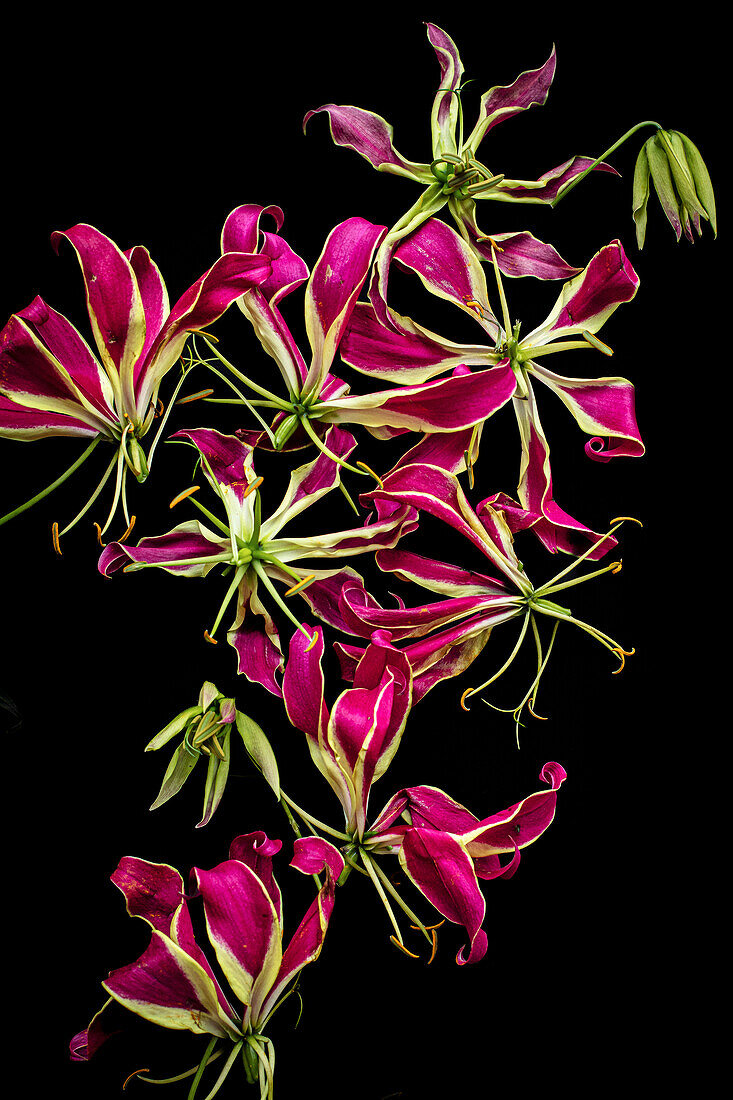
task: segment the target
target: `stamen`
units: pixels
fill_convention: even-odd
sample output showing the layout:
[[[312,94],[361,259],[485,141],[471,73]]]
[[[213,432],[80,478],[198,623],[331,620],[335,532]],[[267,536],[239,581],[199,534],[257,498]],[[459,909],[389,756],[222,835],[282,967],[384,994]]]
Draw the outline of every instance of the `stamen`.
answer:
[[[62,552],[60,547],[58,523],[54,522],[51,527],[52,536],[52,540],[54,549],[59,556],[62,556]]]
[[[316,643],[318,639],[318,635],[315,631],[310,642],[304,651],[309,653]]]
[[[263,476],[257,476],[255,480],[249,483],[243,494],[243,499],[245,499],[258,489],[264,480]]]
[[[129,537],[135,525],[137,516],[133,515],[130,520],[129,524],[127,528],[118,541],[123,544],[128,537]]]
[[[384,489],[384,484],[382,480],[367,464],[362,461],[356,461],[356,466],[364,470],[375,479],[378,484],[380,488]]]
[[[150,1073],[150,1067],[143,1067],[132,1072],[125,1080],[122,1085],[122,1091],[126,1090],[127,1085],[133,1078],[142,1073]]]
[[[550,720],[545,716],[541,716],[533,710],[532,705],[533,700],[529,699],[526,704],[528,709],[530,713],[535,719],[545,721]]]
[[[211,341],[218,343],[220,339],[204,329],[192,329],[191,332],[195,334],[200,335],[206,340]]]
[[[194,393],[178,400],[177,405],[193,403],[198,400],[211,396],[214,392],[214,388],[207,388]]]
[[[470,688],[463,693],[460,699],[460,706],[464,711],[469,712],[470,708],[465,704],[465,700],[468,696],[472,694],[473,690],[474,689]]]
[[[610,570],[611,573],[616,574],[620,572],[622,568],[622,559],[616,563],[612,563]]]
[[[394,935],[390,935],[390,941],[397,947],[406,955],[415,959],[419,959],[421,957],[419,955],[415,954],[407,949],[404,944],[399,941]]]
[[[631,651],[625,651],[619,646],[613,648],[612,652],[614,652],[618,657],[620,661],[620,665],[618,669],[614,670],[613,675],[616,675],[622,672],[625,666],[625,658],[634,654],[635,650],[633,647]]]
[[[614,353],[612,349],[593,334],[587,330],[583,330],[582,333],[583,338],[587,341],[587,343],[603,354],[611,357]]]
[[[426,930],[430,931],[431,930],[440,928],[446,921],[446,917],[442,920],[433,925],[423,925],[422,927]],[[410,926],[415,930],[420,930],[420,926],[413,924]]]
[[[627,521],[636,523],[643,528],[643,523],[638,519],[634,517],[623,516],[621,517],[616,517],[609,522],[613,525]]]
[[[155,408],[154,418],[158,418],[163,415],[165,408],[164,404],[160,398],[158,398],[156,404],[156,410]]]
[[[478,242],[488,241],[493,249],[499,252],[503,252],[505,250],[499,246],[492,237],[482,235],[477,238]]]
[[[286,591],[285,591],[283,596],[288,597],[297,593],[310,584],[315,578],[315,574],[312,574],[305,577]]]
[[[179,493],[169,504],[169,508],[171,509],[188,497],[199,490],[200,486],[194,485]]]
[[[204,630],[204,638],[212,644],[217,645],[218,641],[209,634],[208,630]]]
[[[473,463],[467,449],[464,453],[464,459],[468,475],[469,487],[472,491],[475,483],[473,468]]]
[[[104,548],[107,544],[102,540],[101,533],[101,528],[100,524],[95,521],[93,524],[97,530],[97,540],[100,547]]]
[[[431,929],[432,941],[432,950],[430,956],[426,965],[430,965],[433,961],[436,955],[437,949],[437,933],[435,928]]]

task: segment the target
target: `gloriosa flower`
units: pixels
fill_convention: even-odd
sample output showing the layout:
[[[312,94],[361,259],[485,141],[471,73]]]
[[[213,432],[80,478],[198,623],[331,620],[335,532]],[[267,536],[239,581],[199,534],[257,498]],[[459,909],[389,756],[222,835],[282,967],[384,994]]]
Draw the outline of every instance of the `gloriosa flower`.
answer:
[[[330,370],[385,227],[354,216],[333,228],[312,273],[278,233],[264,232],[260,227],[264,213],[273,216],[278,232],[284,219],[280,208],[245,205],[232,210],[223,227],[221,244],[223,255],[248,249],[266,256],[273,264],[270,278],[238,299],[239,306],[252,325],[265,351],[274,359],[287,389],[287,396],[278,396],[245,376],[212,346],[213,353],[226,365],[228,372],[264,398],[259,404],[272,408],[276,415],[271,427],[259,432],[242,430],[239,434],[250,443],[267,446],[267,434],[274,449],[311,442],[322,448],[322,436],[329,424],[360,424],[378,438],[396,431],[456,432],[481,422],[509,398],[509,391],[502,373],[490,369],[474,376],[448,378],[426,384],[402,386],[360,395],[349,393],[349,386]],[[310,363],[302,356],[279,308],[280,302],[307,279],[305,294],[305,326],[310,345]]]
[[[195,867],[191,874],[192,892],[186,890],[181,875],[171,866],[125,856],[110,879],[124,895],[128,912],[146,921],[151,929],[150,945],[135,962],[112,971],[102,985],[113,1000],[142,1017],[165,1028],[190,1031],[209,1039],[189,1096],[193,1098],[206,1067],[219,1055],[215,1048],[221,1043],[229,1045],[222,1070],[209,1096],[216,1094],[240,1054],[248,1081],[259,1081],[262,1099],[273,1096],[274,1048],[263,1031],[297,974],[320,954],[334,905],[335,884],[344,866],[343,857],[329,842],[315,836],[296,840],[291,866],[308,875],[324,872],[327,878],[286,947],[284,943],[281,892],[273,874],[272,858],[283,845],[260,831],[239,836],[231,843],[229,859],[208,871]],[[197,896],[202,898],[208,935],[222,971],[242,1008],[237,1011],[219,984],[210,965],[194,937],[188,901]],[[70,1043],[72,1060],[88,1060],[108,1037],[102,1010]]]
[[[499,273],[502,323],[491,309],[484,270],[462,238],[442,222],[432,218],[397,249],[394,261],[416,273],[430,292],[458,306],[476,320],[491,343],[470,345],[452,343],[401,315],[392,329],[382,325],[371,303],[357,304],[340,352],[345,361],[362,373],[395,381],[422,382],[454,368],[492,367],[511,381],[513,405],[522,445],[518,507],[509,497],[494,498],[506,506],[507,520],[514,531],[529,524],[549,549],[573,552],[599,537],[564,512],[554,501],[547,440],[540,421],[533,385],[536,380],[559,397],[584,432],[591,436],[585,447],[586,455],[597,461],[643,454],[644,449],[635,416],[633,384],[618,376],[587,379],[560,375],[543,366],[539,360],[549,354],[581,349],[596,349],[607,355],[613,352],[595,336],[618,306],[633,299],[640,282],[619,241],[613,241],[597,252],[582,272],[566,283],[549,315],[541,324],[522,337],[519,323],[511,322]],[[475,461],[481,426],[459,437],[466,442],[454,451],[453,473]],[[605,542],[601,553],[614,544]]]
[[[358,107],[327,104],[305,114],[304,127],[312,116],[326,111],[334,143],[353,148],[380,171],[406,177],[422,185],[424,190],[418,202],[396,223],[380,247],[371,297],[383,323],[392,324],[394,320],[385,312],[389,256],[395,244],[447,205],[460,231],[478,255],[491,259],[490,240],[476,225],[476,200],[497,200],[505,202],[551,204],[563,187],[593,164],[589,158],[576,156],[532,181],[505,178],[505,173],[496,174],[477,160],[478,147],[492,128],[522,111],[545,102],[554,74],[556,61],[554,47],[546,63],[538,69],[524,72],[509,86],[492,88],[482,95],[477,122],[467,138],[463,134],[462,85],[463,67],[456,45],[443,30],[427,22],[427,34],[441,68],[441,79],[431,113],[432,157],[429,163],[408,161],[393,146],[391,125],[380,116]],[[552,246],[545,244],[526,231],[499,235],[503,251],[499,261],[507,275],[532,275],[539,278],[566,278],[579,270],[568,265]],[[597,169],[615,171],[606,165],[599,164]]]
[[[141,482],[148,474],[148,459],[140,443],[160,411],[158,391],[164,377],[177,361],[190,334],[216,321],[238,296],[270,275],[269,257],[232,252],[221,258],[170,308],[165,284],[147,249],[138,245],[123,253],[112,240],[90,225],[79,224],[51,236],[55,247],[64,238],[74,246],[84,278],[88,313],[99,359],[69,321],[38,297],[8,321],[0,336],[0,435],[24,441],[50,436],[67,436],[92,440],[84,454],[45,491],[1,519],[1,523],[27,508],[66,479],[103,439],[112,444],[115,452],[97,489],[82,510],[60,534],[70,529],[88,510],[116,469],[116,487],[112,507],[100,535],[108,528],[121,498],[127,523],[132,528],[124,492],[128,470]],[[54,524],[54,542],[60,553],[58,527]]]
[[[284,613],[311,642],[311,635],[303,628],[276,590],[273,580],[288,585],[286,596],[298,592],[310,603],[310,589],[339,575],[339,569],[309,571],[292,565],[301,559],[350,557],[395,545],[401,534],[416,525],[416,513],[410,506],[387,506],[373,523],[321,535],[289,537],[280,534],[285,525],[339,484],[339,460],[349,455],[355,444],[353,437],[334,426],[326,437],[327,452],[293,471],[283,500],[269,518],[263,519],[259,486],[262,482],[253,469],[253,448],[239,438],[210,429],[184,430],[171,437],[193,444],[199,454],[204,476],[224,507],[226,523],[193,498],[194,485],[173,501],[190,498],[218,530],[214,531],[197,520],[186,521],[163,535],[143,539],[135,546],[110,543],[99,558],[99,571],[108,576],[123,568],[127,571],[157,566],[179,576],[204,577],[217,566],[233,574],[211,630],[205,633],[211,642],[228,606],[236,597],[237,611],[227,637],[239,656],[238,672],[278,696],[282,693],[275,677],[283,662],[278,630],[260,598],[260,584]]]
[[[395,932],[391,942],[410,956],[390,902],[395,902],[431,944],[431,962],[436,951],[436,926],[425,925],[405,902],[379,864],[377,857],[396,854],[414,885],[446,919],[466,927],[470,939],[468,956],[461,950],[456,957],[459,964],[478,961],[487,952],[487,934],[481,929],[486,906],[476,878],[510,877],[518,867],[521,849],[534,841],[552,823],[557,791],[566,774],[560,765],[552,763],[544,766],[539,778],[551,784],[551,792],[539,792],[504,811],[481,821],[443,792],[433,787],[405,788],[390,800],[371,826],[366,826],[370,788],[386,771],[395,755],[413,704],[411,667],[406,654],[392,646],[389,630],[375,630],[353,673],[353,686],[341,692],[329,713],[325,700],[322,633],[317,627],[318,642],[309,648],[298,634],[292,640],[283,680],[283,697],[290,722],[306,733],[312,758],[342,803],[346,832],[329,831],[344,842],[342,849],[348,865],[342,878],[360,864],[370,877],[386,909]],[[501,865],[500,854],[511,854],[510,864]]]

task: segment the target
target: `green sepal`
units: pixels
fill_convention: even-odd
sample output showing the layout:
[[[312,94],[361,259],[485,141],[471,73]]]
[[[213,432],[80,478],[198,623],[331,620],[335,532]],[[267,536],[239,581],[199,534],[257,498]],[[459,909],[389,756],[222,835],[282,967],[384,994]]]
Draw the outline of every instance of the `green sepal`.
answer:
[[[707,214],[700,203],[696,193],[692,174],[687,161],[684,146],[678,133],[674,131],[665,132],[665,136],[669,145],[668,157],[673,178],[680,199],[688,211],[693,211],[707,220]]]
[[[280,796],[279,773],[276,758],[269,741],[259,725],[242,712],[237,711],[236,724],[244,743],[245,749],[279,800]]]
[[[223,698],[222,694],[213,683],[206,680],[203,684],[199,694],[199,705],[202,711],[206,710],[218,699]]]
[[[180,791],[197,762],[199,754],[193,753],[183,741],[177,748],[172,756],[164,776],[158,796],[148,809],[152,811],[162,805]]]
[[[650,190],[649,182],[650,174],[649,162],[646,147],[647,143],[643,143],[636,163],[633,182],[632,213],[636,227],[637,245],[640,251],[643,247],[645,239],[647,220],[647,207]]]
[[[651,177],[656,191],[666,215],[672,225],[679,240],[685,215],[680,208],[675,188],[666,147],[657,133],[647,143],[647,152]]]
[[[179,714],[158,733],[153,738],[146,747],[145,751],[154,751],[162,747],[166,744],[174,737],[182,732],[193,718],[203,713],[202,706],[194,706],[188,708]]]
[[[715,199],[710,175],[697,147],[686,135],[676,131],[672,131],[679,139],[683,147],[692,177],[697,197],[709,220],[715,236],[717,237],[717,223]]]
[[[231,752],[230,751],[230,726],[222,727],[221,737],[217,737],[224,753],[224,760],[211,748],[205,785],[203,815],[196,828],[204,827],[210,820],[219,805],[225,789],[229,773]]]

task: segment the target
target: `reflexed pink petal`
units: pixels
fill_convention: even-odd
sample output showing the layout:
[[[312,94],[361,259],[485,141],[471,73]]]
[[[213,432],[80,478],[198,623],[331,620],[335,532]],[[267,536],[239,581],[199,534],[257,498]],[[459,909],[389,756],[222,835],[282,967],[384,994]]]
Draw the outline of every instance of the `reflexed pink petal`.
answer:
[[[405,581],[417,583],[430,590],[439,593],[464,597],[469,596],[509,596],[513,594],[504,581],[498,578],[468,570],[411,552],[397,548],[393,550],[378,551],[376,561],[381,570],[394,573]]]
[[[305,310],[306,328],[313,356],[306,381],[301,392],[303,396],[320,391],[365,280],[369,272],[374,251],[386,231],[386,226],[375,225],[358,216],[338,224],[331,232],[309,279],[306,295]]]
[[[312,116],[325,111],[328,115],[332,138],[336,145],[350,147],[368,160],[376,169],[409,177],[429,184],[432,178],[428,166],[406,160],[395,149],[392,142],[393,128],[381,116],[358,107],[327,104],[306,113],[303,124],[304,128]]]
[[[85,423],[70,416],[34,409],[28,409],[0,395],[0,435],[21,440],[31,440],[53,436],[67,436],[85,438],[94,438],[99,432]]]
[[[243,1004],[251,1007],[254,1015],[276,977],[282,958],[281,930],[276,912],[267,889],[250,867],[236,859],[229,859],[209,871],[194,868],[192,873],[203,899],[209,938],[215,949],[218,961],[233,991]]]
[[[578,273],[581,269],[566,262],[553,246],[541,241],[528,231],[493,233],[488,241],[473,223],[467,222],[473,245],[486,260],[492,260],[495,253],[500,272],[510,277],[525,277],[529,276],[543,280],[567,279]],[[492,249],[491,240],[497,244],[497,250]]]
[[[282,899],[280,889],[274,877],[272,859],[282,848],[282,841],[272,840],[261,830],[252,833],[240,835],[231,842],[229,854],[230,858],[246,864],[257,876],[265,888],[272,902],[280,924],[282,927]]]
[[[229,1038],[238,1031],[235,1021],[227,1016],[221,1008],[218,987],[207,972],[170,938],[153,929],[150,945],[135,962],[112,971],[102,986],[122,1005],[144,1018],[168,1028],[181,1029]]]
[[[473,863],[460,840],[446,833],[425,828],[413,828],[406,833],[399,854],[400,863],[416,886],[439,912],[449,920],[465,927],[469,938],[468,956],[462,948],[455,960],[460,964],[477,962],[485,955],[489,941],[481,926],[485,913],[485,901],[478,885]]]
[[[136,385],[146,356],[168,317],[170,306],[166,287],[157,265],[153,262],[147,249],[142,246],[136,246],[125,253],[134,274],[140,294],[145,318],[145,340],[135,366],[134,377]]]
[[[511,86],[495,86],[482,95],[478,123],[465,143],[465,147],[470,148],[474,154],[486,133],[499,123],[534,105],[544,105],[554,76],[556,64],[556,54],[554,44],[548,60],[539,68],[521,73]]]
[[[157,565],[179,575],[190,576],[204,576],[216,563],[224,558],[229,544],[204,528],[198,521],[192,520],[183,523],[165,534],[141,539],[137,546],[129,546],[114,542],[107,545],[99,557],[98,569],[104,576],[110,576],[128,564],[140,562]],[[211,557],[211,563],[185,564],[185,559]],[[184,564],[170,565],[165,563],[180,561]]]
[[[513,852],[534,842],[550,825],[555,815],[557,792],[567,776],[564,768],[556,762],[550,762],[544,765],[539,777],[550,785],[550,790],[536,792],[505,810],[482,820],[463,831],[461,835],[467,850],[474,858]]]
[[[270,614],[259,598],[257,576],[247,572],[240,583],[236,616],[227,634],[227,640],[238,653],[238,672],[252,682],[259,683],[272,694],[279,697],[282,691],[275,675],[283,669],[283,657],[279,634]]]
[[[593,158],[576,156],[540,176],[537,181],[503,180],[495,189],[511,201],[534,203],[552,204],[562,190],[570,181],[593,165]],[[595,166],[593,170],[619,175],[613,167],[603,162]]]

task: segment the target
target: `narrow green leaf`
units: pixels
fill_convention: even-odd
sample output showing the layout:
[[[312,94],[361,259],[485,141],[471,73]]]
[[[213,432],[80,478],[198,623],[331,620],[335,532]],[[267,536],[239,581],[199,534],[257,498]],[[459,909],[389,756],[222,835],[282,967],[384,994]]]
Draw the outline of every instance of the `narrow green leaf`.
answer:
[[[175,795],[181,789],[197,762],[198,756],[190,754],[183,741],[174,752],[164,776],[158,796],[150,806],[150,810],[156,809]]]
[[[269,741],[259,725],[246,715],[237,710],[236,723],[241,735],[247,752],[261,772],[278,799],[280,798],[279,774],[276,758]]]

